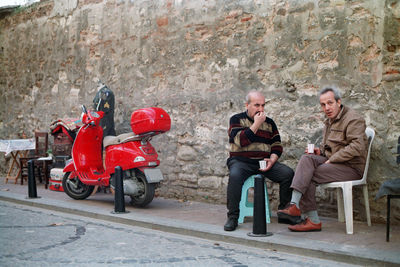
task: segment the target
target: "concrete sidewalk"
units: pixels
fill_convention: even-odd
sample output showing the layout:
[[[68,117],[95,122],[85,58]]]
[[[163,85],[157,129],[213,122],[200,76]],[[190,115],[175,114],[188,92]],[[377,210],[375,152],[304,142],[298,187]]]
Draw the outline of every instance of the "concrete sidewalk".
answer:
[[[245,220],[244,224],[240,224],[237,230],[233,232],[226,232],[222,229],[226,219],[226,207],[221,205],[193,202],[183,202],[176,200],[157,198],[147,207],[142,209],[132,207],[129,203],[129,198],[126,198],[126,213],[114,214],[114,197],[111,193],[98,192],[87,199],[79,201],[71,199],[63,192],[58,192],[44,189],[43,185],[39,184],[37,190],[39,198],[31,199],[27,198],[28,190],[26,185],[5,184],[2,182],[0,186],[0,200],[9,201],[21,204],[80,215],[121,223],[187,235],[219,241],[227,242],[273,250],[327,259],[366,266],[400,266],[400,226],[391,226],[390,242],[386,242],[386,224],[374,224],[369,228],[365,222],[354,222],[354,235],[345,234],[345,224],[331,218],[322,218],[322,232],[300,233],[290,232],[285,224],[277,224],[276,213],[272,213],[271,224],[267,225],[268,231],[274,234],[268,237],[250,237],[246,234],[252,231],[253,225],[251,219]]]

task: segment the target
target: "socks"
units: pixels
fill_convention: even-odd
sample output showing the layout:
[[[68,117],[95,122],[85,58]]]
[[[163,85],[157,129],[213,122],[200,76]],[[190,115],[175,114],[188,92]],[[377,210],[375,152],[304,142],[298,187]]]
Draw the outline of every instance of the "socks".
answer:
[[[300,191],[293,190],[292,195],[291,201],[289,202],[294,203],[299,209],[299,203],[302,196],[302,193],[298,192]]]
[[[313,210],[301,214],[302,219],[303,219],[308,217],[312,222],[317,224],[321,222],[320,221],[317,211],[318,210]],[[294,190],[293,190],[292,194],[291,203],[295,204],[299,209],[299,203],[302,196],[302,193],[298,191]]]
[[[321,222],[320,221],[317,211],[318,210],[312,210],[314,211],[309,211],[304,213],[305,217],[308,217],[312,222],[317,224]]]

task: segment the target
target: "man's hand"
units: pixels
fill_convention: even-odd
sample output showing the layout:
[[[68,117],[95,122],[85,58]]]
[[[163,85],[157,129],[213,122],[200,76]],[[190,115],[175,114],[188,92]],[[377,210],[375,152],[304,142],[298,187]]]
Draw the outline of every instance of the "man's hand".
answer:
[[[264,172],[265,172],[271,169],[272,167],[278,159],[278,156],[275,154],[271,154],[271,157],[270,158],[266,158],[264,159],[266,162],[266,168],[264,169],[259,169]]]
[[[321,151],[320,148],[314,148],[314,151],[313,152],[309,152],[307,147],[305,150],[305,151],[306,154],[310,154],[321,155]]]
[[[266,113],[264,112],[259,112],[254,115],[254,122],[250,128],[253,132],[255,134],[258,130],[258,129],[263,122],[265,121],[266,117]]]
[[[266,117],[266,113],[264,112],[259,112],[255,114],[254,117],[254,121],[260,125],[265,121]]]

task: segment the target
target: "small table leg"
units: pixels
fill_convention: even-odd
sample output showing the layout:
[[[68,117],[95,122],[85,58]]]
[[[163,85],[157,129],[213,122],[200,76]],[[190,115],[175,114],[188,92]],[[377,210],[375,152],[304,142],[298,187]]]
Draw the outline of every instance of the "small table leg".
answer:
[[[49,169],[49,165],[50,165],[52,161],[51,162],[47,161],[45,161],[44,164],[44,171],[45,185],[45,189],[48,189],[49,181],[49,175],[48,171]]]
[[[20,174],[20,166],[18,162],[19,156],[19,151],[14,152],[16,153],[12,152],[10,153],[12,158],[12,162],[11,163],[8,171],[7,174],[5,181],[5,183],[7,183],[9,179],[15,180],[15,185],[17,182],[17,180]],[[16,176],[13,176],[12,174],[14,170],[17,168],[18,172]]]

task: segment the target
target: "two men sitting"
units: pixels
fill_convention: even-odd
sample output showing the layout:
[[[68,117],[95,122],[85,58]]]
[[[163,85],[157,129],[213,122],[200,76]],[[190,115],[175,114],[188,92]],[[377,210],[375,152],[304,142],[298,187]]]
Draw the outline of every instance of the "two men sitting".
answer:
[[[331,86],[322,89],[319,93],[319,100],[321,108],[327,117],[324,123],[323,140],[320,148],[316,148],[301,157],[295,172],[287,166],[278,162],[283,150],[279,133],[276,125],[272,119],[266,116],[264,111],[265,101],[263,94],[257,91],[250,91],[246,97],[246,111],[235,115],[230,118],[229,132],[230,156],[227,162],[229,170],[229,178],[227,192],[228,219],[224,226],[225,231],[234,231],[238,227],[239,207],[242,185],[249,176],[256,174],[261,174],[280,185],[280,200],[278,208],[278,223],[290,223],[289,230],[301,232],[310,231],[321,231],[322,225],[318,216],[315,195],[317,185],[326,183],[361,179],[366,161],[367,149],[367,138],[365,134],[366,125],[364,119],[353,110],[342,104],[339,90],[335,87]],[[266,169],[259,169],[259,160],[264,160],[268,163]]]

